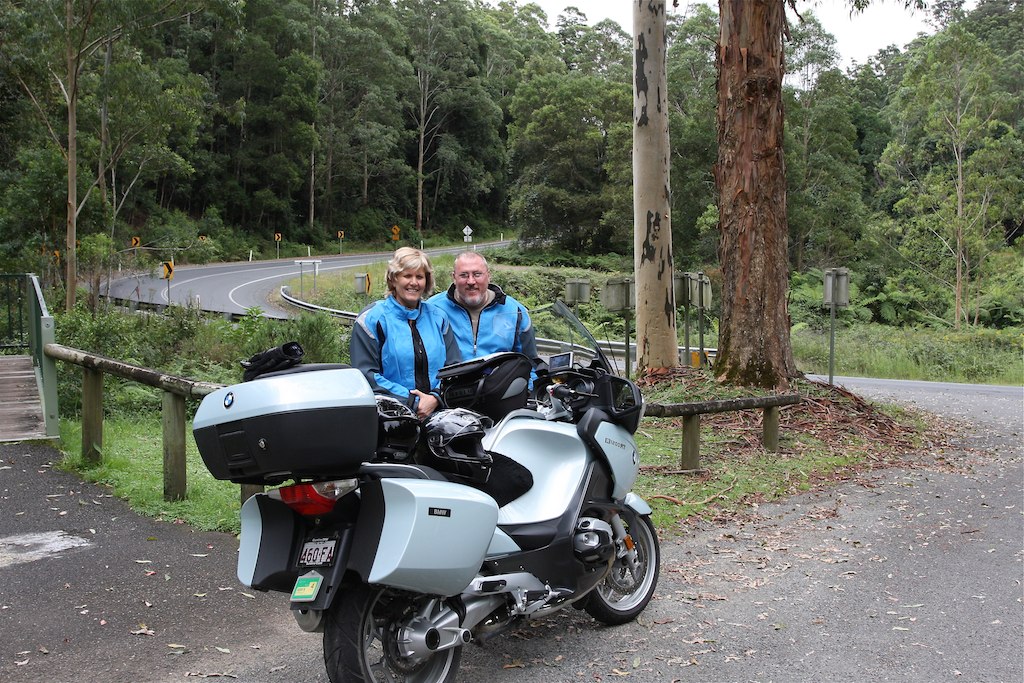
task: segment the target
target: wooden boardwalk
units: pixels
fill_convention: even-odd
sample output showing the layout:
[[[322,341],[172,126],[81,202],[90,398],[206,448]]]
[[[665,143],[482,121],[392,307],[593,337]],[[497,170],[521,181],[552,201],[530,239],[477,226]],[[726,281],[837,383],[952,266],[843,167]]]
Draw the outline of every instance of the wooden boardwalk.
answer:
[[[43,411],[31,356],[18,356],[0,355],[0,442],[22,441],[48,438]]]

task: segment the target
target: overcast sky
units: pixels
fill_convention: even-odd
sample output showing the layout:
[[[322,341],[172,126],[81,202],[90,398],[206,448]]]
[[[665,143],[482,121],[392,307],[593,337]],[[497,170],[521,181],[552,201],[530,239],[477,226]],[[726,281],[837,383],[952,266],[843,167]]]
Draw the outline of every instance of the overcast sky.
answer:
[[[902,49],[921,32],[929,34],[934,32],[926,23],[927,13],[904,9],[902,0],[874,0],[866,11],[851,18],[846,0],[798,0],[797,7],[802,13],[811,8],[826,30],[835,36],[843,67],[848,67],[853,61],[864,63],[879,50],[893,44]],[[577,6],[586,16],[590,24],[608,18],[618,21],[628,33],[632,31],[632,14],[633,0],[532,0],[544,9],[553,27],[557,18],[566,6]],[[694,4],[703,0],[678,0],[678,8],[672,9],[672,0],[666,0],[670,14],[681,14]],[[717,0],[704,0],[713,7],[717,10]],[[529,0],[516,0],[522,5]]]

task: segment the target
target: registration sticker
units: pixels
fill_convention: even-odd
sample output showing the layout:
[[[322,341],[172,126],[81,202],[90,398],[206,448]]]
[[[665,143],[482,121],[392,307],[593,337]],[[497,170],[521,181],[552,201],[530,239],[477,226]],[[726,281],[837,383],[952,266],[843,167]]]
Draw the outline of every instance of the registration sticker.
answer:
[[[299,577],[298,576],[291,595],[291,602],[311,602],[315,600],[323,583],[324,577],[316,571],[311,571]]]

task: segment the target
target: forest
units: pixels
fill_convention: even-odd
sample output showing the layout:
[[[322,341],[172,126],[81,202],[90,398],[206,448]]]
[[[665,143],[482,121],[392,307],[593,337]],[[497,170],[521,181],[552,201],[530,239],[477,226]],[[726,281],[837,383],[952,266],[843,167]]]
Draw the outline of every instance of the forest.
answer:
[[[467,224],[479,240],[515,234],[522,249],[578,257],[632,254],[632,37],[610,20],[589,26],[584,10],[548,18],[536,4],[457,0],[0,0],[0,272],[38,272],[50,288],[61,289],[69,222],[74,221],[80,273],[105,271],[128,254],[187,263],[274,257],[276,249],[337,253],[340,244],[386,249],[396,225],[403,243],[459,241]],[[805,282],[831,266],[849,268],[863,321],[899,326],[1008,328],[1024,325],[1024,45],[1024,1],[980,0],[968,11],[959,0],[930,1],[935,32],[841,70],[834,41],[808,9],[791,20],[786,53],[785,146],[790,265],[794,282]],[[718,211],[714,177],[717,14],[697,3],[669,19],[668,50],[673,251],[676,270],[718,273]]]

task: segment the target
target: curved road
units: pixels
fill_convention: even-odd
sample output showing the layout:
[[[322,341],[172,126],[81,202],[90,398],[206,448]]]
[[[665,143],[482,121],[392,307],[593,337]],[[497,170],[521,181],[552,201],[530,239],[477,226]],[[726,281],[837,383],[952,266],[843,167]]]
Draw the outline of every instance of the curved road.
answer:
[[[111,282],[107,295],[118,300],[160,305],[166,305],[169,300],[175,304],[197,306],[207,311],[239,316],[254,307],[259,307],[267,317],[286,318],[291,312],[274,305],[270,298],[285,281],[300,277],[312,289],[314,266],[310,263],[300,266],[297,261],[319,260],[318,273],[324,273],[388,260],[392,252],[379,252],[367,254],[323,256],[191,266],[176,266],[168,289],[168,281],[152,274],[144,273],[119,278]],[[467,244],[456,247],[427,249],[428,254],[457,253],[471,247]],[[489,248],[506,244],[493,242],[473,245],[477,248]],[[381,284],[375,284],[376,291],[381,292]]]

